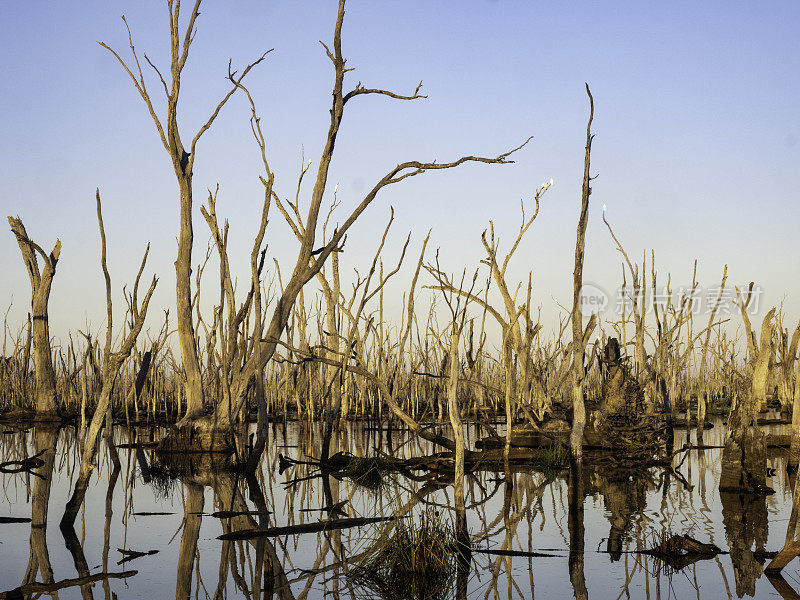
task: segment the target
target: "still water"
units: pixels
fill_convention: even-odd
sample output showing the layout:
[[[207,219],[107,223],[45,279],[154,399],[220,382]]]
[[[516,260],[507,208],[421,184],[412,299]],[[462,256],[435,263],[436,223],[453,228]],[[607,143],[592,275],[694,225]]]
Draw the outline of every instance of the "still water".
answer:
[[[357,481],[320,474],[312,465],[294,464],[280,473],[281,455],[300,460],[320,456],[320,437],[314,428],[291,422],[275,424],[257,476],[246,478],[195,464],[179,478],[172,478],[147,442],[158,435],[151,430],[114,429],[113,446],[103,439],[95,472],[72,536],[58,526],[80,461],[73,429],[5,429],[0,438],[0,461],[20,460],[46,449],[43,466],[31,472],[1,473],[0,517],[32,518],[32,522],[0,523],[0,591],[42,581],[52,587],[5,597],[102,598],[403,598],[401,590],[378,589],[351,575],[366,551],[389,536],[391,521],[335,530],[298,533],[223,542],[218,535],[245,530],[315,523],[322,519],[406,515],[412,522],[423,514],[450,522],[453,487],[421,477],[421,472],[384,474],[381,481]],[[468,528],[474,550],[468,568],[462,566],[459,581],[432,582],[428,592],[435,598],[680,598],[799,598],[800,576],[796,559],[783,572],[784,580],[772,581],[762,574],[764,559],[756,550],[777,551],[782,547],[791,506],[791,484],[785,473],[785,451],[769,450],[769,463],[775,470],[768,482],[776,494],[755,500],[718,492],[721,450],[714,448],[679,454],[673,461],[684,481],[657,468],[622,476],[603,469],[583,473],[583,553],[569,554],[570,528],[580,527],[568,510],[570,480],[565,471],[536,472],[516,465],[510,475],[482,469],[465,477]],[[389,433],[372,425],[353,423],[336,438],[331,452],[348,451],[357,456],[374,456],[378,450],[404,457],[428,455],[431,447],[396,430]],[[687,534],[704,543],[715,543],[724,553],[680,567],[640,553],[672,534]],[[705,446],[722,445],[726,431],[719,419],[703,436]],[[499,555],[480,551],[513,550],[530,556]],[[213,516],[217,511],[252,511],[247,515]],[[686,431],[676,431],[676,449],[686,441]],[[116,574],[87,583],[87,575]],[[476,430],[467,428],[468,444],[474,443]]]

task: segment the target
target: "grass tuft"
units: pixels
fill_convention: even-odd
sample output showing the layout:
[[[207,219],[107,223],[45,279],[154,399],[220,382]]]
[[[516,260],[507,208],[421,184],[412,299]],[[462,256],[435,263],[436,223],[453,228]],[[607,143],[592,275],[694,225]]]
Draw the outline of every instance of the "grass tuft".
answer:
[[[366,561],[356,569],[355,578],[383,598],[425,600],[436,600],[447,597],[456,569],[456,540],[453,526],[447,521],[442,519],[438,511],[426,511],[415,519],[399,519],[394,523],[391,535],[382,535],[373,543],[374,551]]]

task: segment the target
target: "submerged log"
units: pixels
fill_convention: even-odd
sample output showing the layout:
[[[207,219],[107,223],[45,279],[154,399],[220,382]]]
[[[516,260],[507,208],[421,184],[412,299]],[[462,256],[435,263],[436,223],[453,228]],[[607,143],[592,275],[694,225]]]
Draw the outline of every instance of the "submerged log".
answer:
[[[791,561],[800,556],[800,541],[791,540],[787,540],[784,546],[777,554],[765,569],[765,572],[772,575],[779,574],[783,568],[787,566]]]
[[[219,540],[248,540],[269,537],[274,537],[306,533],[314,533],[361,526],[398,519],[403,517],[362,517],[339,519],[330,519],[312,523],[308,523],[264,529],[248,529],[235,531],[218,536]]]

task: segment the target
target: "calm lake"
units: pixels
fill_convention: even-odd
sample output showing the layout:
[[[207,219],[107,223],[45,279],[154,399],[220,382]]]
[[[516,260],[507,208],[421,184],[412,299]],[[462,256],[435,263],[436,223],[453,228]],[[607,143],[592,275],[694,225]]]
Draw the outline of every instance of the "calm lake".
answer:
[[[74,428],[20,430],[6,424],[0,440],[0,461],[17,461],[40,453],[44,464],[30,472],[2,473],[2,516],[34,520],[0,525],[0,592],[35,582],[51,584],[50,589],[26,589],[4,597],[113,598],[405,598],[409,592],[357,576],[365,553],[391,536],[393,520],[321,531],[281,532],[235,540],[218,540],[223,534],[354,518],[397,517],[416,523],[421,517],[451,522],[452,487],[414,472],[336,479],[307,464],[287,464],[283,456],[302,461],[320,456],[321,437],[315,428],[283,421],[271,425],[270,440],[257,476],[246,478],[196,462],[175,478],[148,443],[161,432],[114,428],[112,448],[102,439],[98,462],[73,536],[58,527],[80,461]],[[721,448],[679,452],[672,463],[685,481],[656,467],[625,475],[589,469],[583,473],[583,552],[570,552],[570,539],[580,531],[579,513],[569,517],[570,478],[566,470],[554,469],[544,473],[516,464],[510,474],[479,469],[465,478],[468,529],[474,552],[447,580],[433,582],[416,597],[445,598],[709,598],[799,598],[798,561],[791,562],[780,581],[762,575],[765,557],[757,551],[776,551],[782,548],[792,502],[784,450],[769,450],[771,497],[754,499],[718,492]],[[432,453],[429,445],[383,425],[353,423],[332,442],[332,452],[348,451],[357,456],[375,456],[378,451],[408,458]],[[672,534],[687,534],[700,542],[716,544],[724,553],[683,564],[640,554]],[[720,446],[726,430],[719,417],[703,436],[705,446]],[[685,444],[686,430],[676,430],[675,449]],[[467,446],[473,447],[477,431],[467,428]],[[516,556],[491,552],[518,551]],[[780,425],[766,430],[782,433]]]

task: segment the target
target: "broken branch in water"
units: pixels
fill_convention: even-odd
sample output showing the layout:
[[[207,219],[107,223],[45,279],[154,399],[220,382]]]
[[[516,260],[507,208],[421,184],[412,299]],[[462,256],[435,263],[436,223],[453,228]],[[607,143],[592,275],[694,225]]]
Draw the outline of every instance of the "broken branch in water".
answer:
[[[123,558],[117,562],[117,565],[121,565],[132,560],[145,556],[156,554],[160,551],[158,550],[152,549],[148,551],[144,552],[132,550],[118,549],[118,553],[119,552],[123,554]]]
[[[247,540],[265,537],[274,537],[304,533],[310,533],[355,527],[386,521],[395,520],[403,517],[360,517],[341,519],[333,519],[310,523],[264,529],[249,529],[237,531],[221,535],[216,539],[227,540]]]

